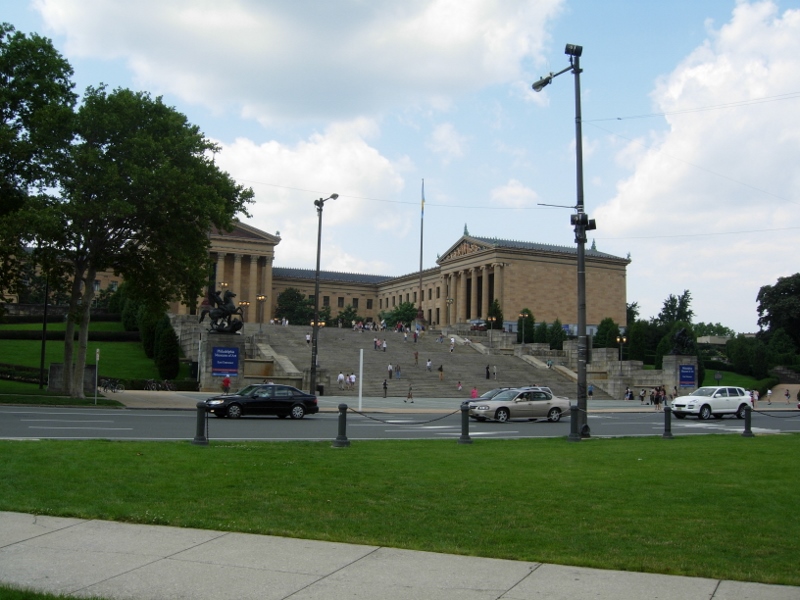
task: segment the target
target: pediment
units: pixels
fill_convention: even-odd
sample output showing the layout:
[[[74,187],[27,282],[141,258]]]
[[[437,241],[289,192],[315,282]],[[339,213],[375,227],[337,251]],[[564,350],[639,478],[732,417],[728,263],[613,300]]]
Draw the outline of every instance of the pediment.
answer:
[[[464,236],[450,248],[438,262],[441,263],[453,260],[486,250],[491,248],[491,247]]]

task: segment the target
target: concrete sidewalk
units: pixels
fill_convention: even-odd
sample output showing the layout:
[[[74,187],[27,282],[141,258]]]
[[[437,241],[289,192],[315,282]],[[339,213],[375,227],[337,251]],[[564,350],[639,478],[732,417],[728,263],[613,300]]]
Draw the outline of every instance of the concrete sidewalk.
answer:
[[[439,554],[379,547],[234,533],[0,512],[0,581],[9,585],[77,597],[98,596],[114,599],[148,600],[187,599],[198,600],[347,599],[528,600],[539,599],[646,600],[798,600],[800,588],[710,579],[611,571],[536,563]]]

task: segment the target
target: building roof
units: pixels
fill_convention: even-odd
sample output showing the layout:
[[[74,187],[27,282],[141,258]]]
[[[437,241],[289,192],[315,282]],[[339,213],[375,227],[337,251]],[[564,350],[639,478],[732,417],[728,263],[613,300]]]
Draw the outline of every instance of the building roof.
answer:
[[[562,246],[512,240],[474,236],[464,236],[495,248],[501,248],[562,253],[575,255],[577,252],[577,246]],[[597,251],[587,247],[585,250],[585,255],[601,258],[621,260],[627,260],[617,256]]]
[[[379,284],[391,279],[391,277],[379,275],[372,275],[356,273],[348,273],[332,271],[324,271],[320,270],[320,281],[333,281],[362,284]],[[272,267],[273,278],[309,279],[314,281],[315,277],[315,269],[307,269],[280,267]]]

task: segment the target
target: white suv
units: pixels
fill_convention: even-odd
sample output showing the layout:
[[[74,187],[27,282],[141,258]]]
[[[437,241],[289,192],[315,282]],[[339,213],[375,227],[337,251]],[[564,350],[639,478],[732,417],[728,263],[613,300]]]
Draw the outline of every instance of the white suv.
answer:
[[[676,398],[671,404],[672,412],[678,419],[682,419],[689,415],[693,415],[703,420],[707,420],[713,417],[720,420],[725,414],[735,415],[739,419],[744,419],[746,407],[751,405],[750,394],[741,387],[720,387],[708,386],[699,388],[687,396]]]

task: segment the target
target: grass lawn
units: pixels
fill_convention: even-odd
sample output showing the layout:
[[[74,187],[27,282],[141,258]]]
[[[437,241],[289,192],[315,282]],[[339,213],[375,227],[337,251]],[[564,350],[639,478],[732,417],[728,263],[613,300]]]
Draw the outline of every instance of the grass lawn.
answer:
[[[593,439],[572,445],[563,439],[479,440],[468,446],[449,441],[395,441],[357,442],[347,449],[332,449],[330,443],[213,443],[207,448],[185,443],[26,441],[0,441],[0,510],[256,533],[612,569],[799,585],[800,519],[796,519],[800,486],[795,467],[800,435],[760,436],[750,439],[732,435],[698,437]]]
[[[89,327],[90,331],[106,331],[121,332],[125,330],[121,322],[105,321],[97,322],[92,321]],[[0,330],[9,330],[42,331],[42,324],[28,324],[16,323],[12,324],[4,323],[0,323]],[[47,331],[65,331],[66,327],[66,322],[49,322],[47,325]]]

